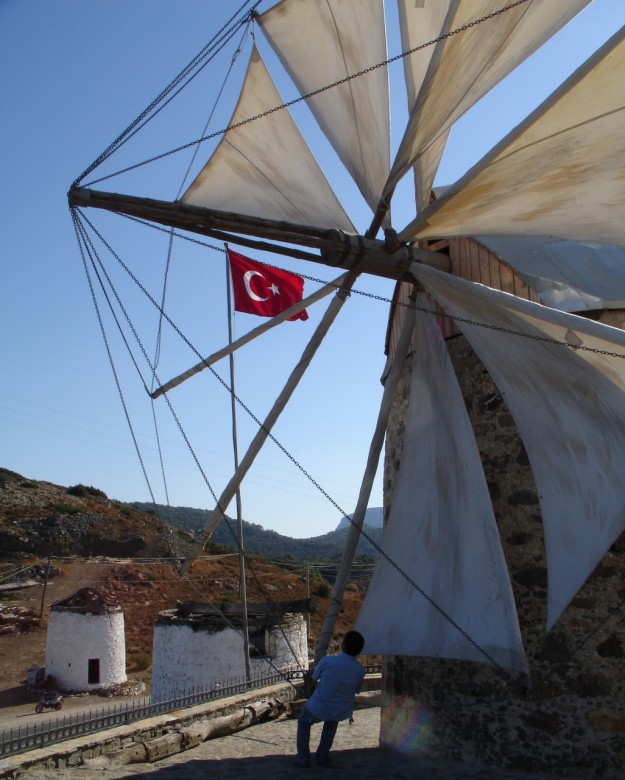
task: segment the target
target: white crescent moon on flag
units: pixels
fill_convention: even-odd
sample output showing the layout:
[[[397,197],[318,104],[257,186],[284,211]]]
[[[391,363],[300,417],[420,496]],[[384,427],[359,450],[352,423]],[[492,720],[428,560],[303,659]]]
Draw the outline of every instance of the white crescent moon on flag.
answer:
[[[263,297],[265,298],[259,296],[252,291],[250,283],[251,279],[254,275],[260,276],[263,280],[267,281],[263,275],[259,271],[249,270],[244,274],[243,279],[246,290],[250,298],[256,301],[262,302],[267,300],[269,296]]]

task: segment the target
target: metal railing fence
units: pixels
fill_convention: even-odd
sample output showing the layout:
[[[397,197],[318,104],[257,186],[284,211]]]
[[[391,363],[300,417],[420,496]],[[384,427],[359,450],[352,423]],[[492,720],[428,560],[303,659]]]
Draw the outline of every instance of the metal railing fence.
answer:
[[[25,752],[80,736],[105,730],[176,710],[192,707],[196,705],[286,681],[293,682],[301,681],[303,677],[301,669],[273,673],[247,681],[243,678],[233,678],[213,685],[209,688],[183,692],[170,699],[152,703],[151,697],[140,697],[131,702],[127,701],[106,707],[84,710],[74,714],[69,714],[0,732],[0,758]]]
[[[176,710],[192,707],[199,704],[287,681],[295,684],[303,682],[303,673],[300,667],[275,672],[247,681],[243,678],[233,678],[220,683],[215,683],[209,688],[183,692],[171,699],[153,703],[150,697],[143,697],[106,707],[66,715],[0,732],[0,758],[25,752],[87,734],[98,732]],[[366,674],[380,673],[381,664],[365,665]]]

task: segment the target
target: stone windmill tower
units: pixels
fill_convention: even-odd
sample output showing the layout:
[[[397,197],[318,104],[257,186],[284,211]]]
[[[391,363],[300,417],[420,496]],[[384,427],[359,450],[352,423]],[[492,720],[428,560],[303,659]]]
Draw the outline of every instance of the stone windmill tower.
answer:
[[[49,612],[45,662],[46,678],[50,678],[55,687],[65,691],[87,691],[100,689],[127,682],[123,612],[118,605],[107,605],[99,592],[92,588],[82,588],[72,595],[51,605]]]

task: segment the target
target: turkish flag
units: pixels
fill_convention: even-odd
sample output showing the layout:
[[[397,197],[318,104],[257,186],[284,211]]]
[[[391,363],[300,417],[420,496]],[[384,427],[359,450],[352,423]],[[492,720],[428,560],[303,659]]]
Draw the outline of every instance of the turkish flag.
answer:
[[[236,311],[267,317],[274,317],[303,299],[304,280],[298,275],[254,261],[227,248],[230,265],[234,299],[234,307]],[[308,320],[306,309],[287,319],[292,320]]]

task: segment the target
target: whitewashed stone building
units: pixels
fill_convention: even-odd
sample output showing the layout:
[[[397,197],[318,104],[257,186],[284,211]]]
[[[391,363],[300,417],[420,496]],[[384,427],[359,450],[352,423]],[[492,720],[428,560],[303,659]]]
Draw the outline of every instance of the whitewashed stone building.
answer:
[[[127,682],[126,669],[124,619],[121,607],[106,604],[101,594],[92,588],[82,588],[71,596],[51,605],[48,620],[45,662],[46,677],[55,687],[65,691],[91,691]]]
[[[186,692],[203,690],[234,680],[243,680],[246,675],[241,605],[232,604],[179,604],[177,608],[161,612],[154,627],[152,674],[152,702],[164,701]],[[306,615],[309,610],[309,600],[259,604],[248,604],[248,614],[250,645],[250,674],[252,679],[280,671],[308,668],[307,632]]]

